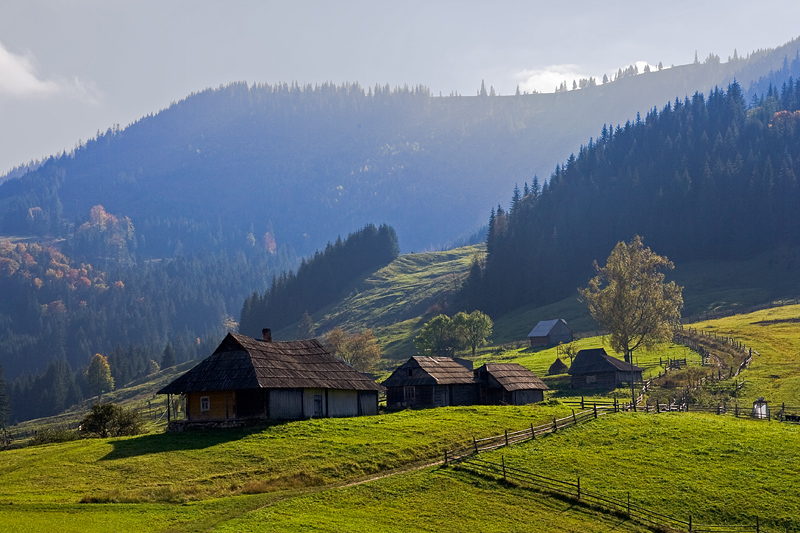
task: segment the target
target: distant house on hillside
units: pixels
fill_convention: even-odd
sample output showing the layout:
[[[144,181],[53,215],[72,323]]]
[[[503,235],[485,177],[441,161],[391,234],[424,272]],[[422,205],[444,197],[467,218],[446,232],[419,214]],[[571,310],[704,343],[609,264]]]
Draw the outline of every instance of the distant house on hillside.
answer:
[[[264,329],[262,339],[255,339],[241,335],[229,333],[212,355],[159,391],[159,394],[183,394],[186,398],[186,419],[182,425],[239,425],[251,419],[290,420],[321,417],[343,417],[378,414],[378,392],[383,388],[367,376],[332,355],[316,339],[284,342],[272,342],[270,329]]]
[[[476,403],[478,396],[478,385],[473,374],[471,362],[447,357],[437,357],[415,356],[395,370],[383,384],[387,391],[387,408],[420,407],[430,407],[456,405],[471,405]]]
[[[544,391],[550,389],[533,372],[519,364],[513,363],[487,363],[474,372],[480,387],[481,403],[493,405],[507,404],[512,405],[524,405],[544,401]]]
[[[528,335],[531,347],[552,346],[561,343],[568,343],[573,341],[573,333],[564,319],[552,319],[538,322]]]
[[[571,387],[576,388],[585,388],[598,387],[613,388],[623,383],[630,383],[632,375],[634,382],[641,382],[643,370],[639,367],[610,356],[602,348],[582,350],[578,352],[568,372],[571,377]]]
[[[488,363],[473,372],[471,361],[442,357],[426,357],[419,356],[411,358],[397,369],[392,374],[383,384],[387,389],[387,408],[420,407],[440,407],[452,405],[466,405],[483,404],[496,405],[505,404],[520,405],[543,401],[543,391],[549,389],[536,375],[526,368],[514,363]]]

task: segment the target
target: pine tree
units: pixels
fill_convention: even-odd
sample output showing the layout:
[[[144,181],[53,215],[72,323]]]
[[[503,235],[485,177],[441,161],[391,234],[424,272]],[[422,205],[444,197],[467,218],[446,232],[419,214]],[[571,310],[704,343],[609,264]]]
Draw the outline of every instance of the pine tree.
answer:
[[[303,314],[298,326],[297,335],[297,339],[300,340],[311,339],[315,337],[315,333],[313,320],[307,309]]]
[[[177,362],[176,353],[171,343],[172,342],[168,342],[162,354],[161,367],[163,369],[169,368],[174,366]]]

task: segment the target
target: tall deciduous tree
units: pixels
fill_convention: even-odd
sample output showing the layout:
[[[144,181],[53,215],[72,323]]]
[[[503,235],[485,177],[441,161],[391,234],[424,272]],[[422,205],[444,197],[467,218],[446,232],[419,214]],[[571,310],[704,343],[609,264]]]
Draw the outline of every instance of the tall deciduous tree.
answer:
[[[111,374],[111,370],[106,357],[98,353],[93,356],[86,373],[87,384],[92,394],[97,395],[113,390],[114,386],[114,380]]]
[[[610,344],[613,349],[624,354],[626,363],[632,361],[632,353],[639,348],[651,349],[660,343],[672,340],[673,325],[679,322],[683,305],[682,288],[673,282],[665,283],[664,269],[674,269],[673,263],[666,258],[655,253],[643,245],[642,238],[637,235],[629,243],[619,242],[608,257],[606,266],[601,268],[594,262],[598,274],[590,280],[587,288],[581,290],[581,296],[588,306],[592,316],[600,326],[611,333]]]
[[[461,346],[461,340],[456,333],[452,319],[446,315],[440,314],[433,318],[424,325],[420,333],[414,340],[414,344],[420,354],[434,356],[444,356],[449,357],[453,355],[455,350]]]
[[[476,310],[469,314],[462,312],[457,313],[453,318],[453,324],[456,329],[456,334],[461,340],[460,344],[467,347],[471,348],[473,357],[475,356],[476,348],[484,344],[487,337],[491,336],[493,328],[493,322],[490,317],[480,311]]]
[[[333,354],[346,362],[358,370],[364,372],[372,370],[382,355],[380,346],[377,339],[369,329],[357,334],[349,334],[341,328],[337,327],[327,333],[325,337],[326,343]]]

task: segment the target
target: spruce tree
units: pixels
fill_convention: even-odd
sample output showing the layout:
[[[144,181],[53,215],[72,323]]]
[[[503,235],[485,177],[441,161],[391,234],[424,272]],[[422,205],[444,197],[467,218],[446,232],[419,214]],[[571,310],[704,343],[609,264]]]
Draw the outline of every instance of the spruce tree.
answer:
[[[171,343],[168,342],[164,350],[162,355],[161,368],[164,369],[172,367],[177,363],[176,357],[176,353]]]

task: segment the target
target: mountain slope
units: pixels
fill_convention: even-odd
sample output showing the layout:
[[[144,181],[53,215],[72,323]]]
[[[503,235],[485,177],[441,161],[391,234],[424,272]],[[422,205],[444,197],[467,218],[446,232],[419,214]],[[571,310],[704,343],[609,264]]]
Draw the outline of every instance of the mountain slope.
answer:
[[[124,129],[112,128],[68,155],[52,159],[22,178],[9,180],[0,187],[0,232],[61,231],[61,221],[84,217],[94,205],[101,204],[109,211],[130,217],[139,229],[146,218],[152,221],[146,243],[168,231],[168,220],[184,218],[213,227],[245,229],[252,224],[257,236],[270,231],[280,244],[288,243],[304,254],[319,248],[336,235],[347,233],[368,222],[387,223],[396,228],[403,250],[419,250],[449,242],[477,227],[491,206],[516,182],[529,180],[534,173],[544,176],[589,138],[597,135],[603,123],[621,123],[668,101],[737,79],[745,87],[796,54],[800,42],[794,41],[782,47],[725,63],[712,56],[705,62],[620,78],[605,85],[552,94],[434,98],[425,88],[391,90],[387,87],[364,88],[348,84],[342,86],[254,85],[239,83],[195,94]],[[28,220],[29,209],[42,208],[46,222]],[[138,253],[148,255],[148,243]]]

